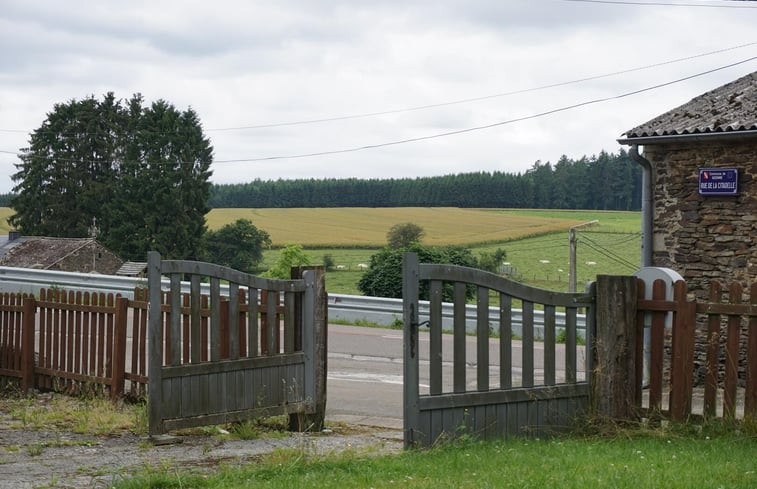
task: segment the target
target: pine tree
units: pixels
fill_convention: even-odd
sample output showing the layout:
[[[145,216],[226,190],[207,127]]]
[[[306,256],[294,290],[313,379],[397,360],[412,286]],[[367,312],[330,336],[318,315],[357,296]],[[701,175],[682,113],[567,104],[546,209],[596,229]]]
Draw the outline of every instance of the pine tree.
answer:
[[[86,237],[93,218],[97,218],[101,242],[126,259],[143,259],[148,250],[158,250],[168,258],[195,258],[199,255],[210,188],[212,148],[203,134],[198,115],[190,109],[182,112],[161,99],[146,108],[139,93],[124,103],[109,92],[101,102],[92,97],[55,106],[40,128],[32,134],[29,148],[22,149],[17,173],[13,175],[16,196],[10,203],[15,212],[9,222],[24,234],[69,237]]]

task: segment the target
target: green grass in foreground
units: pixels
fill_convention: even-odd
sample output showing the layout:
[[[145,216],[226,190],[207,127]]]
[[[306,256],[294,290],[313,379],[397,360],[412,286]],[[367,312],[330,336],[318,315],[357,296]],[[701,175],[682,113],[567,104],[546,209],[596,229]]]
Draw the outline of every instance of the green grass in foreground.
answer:
[[[116,489],[145,488],[320,488],[490,488],[573,488],[602,487],[622,489],[659,488],[757,488],[757,440],[739,433],[710,436],[700,435],[680,437],[647,435],[638,437],[596,438],[562,438],[547,440],[514,440],[498,442],[454,444],[427,451],[415,450],[394,455],[370,456],[357,453],[315,455],[304,449],[280,450],[266,456],[259,462],[245,466],[220,469],[215,475],[154,471],[145,471],[115,484]]]

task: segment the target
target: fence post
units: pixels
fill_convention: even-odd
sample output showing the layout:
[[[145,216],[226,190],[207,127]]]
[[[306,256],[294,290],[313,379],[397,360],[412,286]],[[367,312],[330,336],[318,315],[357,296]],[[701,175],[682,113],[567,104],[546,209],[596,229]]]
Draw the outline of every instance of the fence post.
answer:
[[[674,295],[673,299],[676,304],[672,329],[672,347],[671,390],[669,400],[669,411],[672,419],[676,421],[685,421],[691,413],[692,401],[695,338],[696,332],[696,303],[686,301],[687,290],[685,282],[679,281],[674,284]]]
[[[35,351],[36,302],[35,298],[30,296],[23,299],[22,326],[21,363],[21,371],[22,375],[21,382],[21,389],[24,394],[34,387]]]
[[[598,275],[596,285],[596,311],[595,362],[592,374],[592,404],[595,414],[603,418],[619,420],[632,420],[637,418],[638,401],[635,387],[638,381],[635,362],[636,352],[636,324],[637,278],[630,276],[620,276]]]
[[[117,297],[115,307],[113,359],[112,372],[110,391],[111,399],[116,400],[123,395],[125,379],[126,345],[127,323],[127,315],[128,299],[124,297]]]
[[[300,431],[305,428],[310,430],[321,431],[324,426],[327,396],[327,356],[328,316],[327,311],[328,297],[325,285],[325,269],[321,266],[303,266],[291,268],[291,279],[298,279],[303,277],[303,273],[307,270],[311,270],[315,272],[314,294],[315,298],[314,310],[315,346],[315,395],[314,404],[315,410],[313,414],[302,417],[296,414],[290,415],[289,429],[293,431]],[[302,331],[297,331],[295,337],[295,350],[302,349]],[[301,317],[302,311],[301,300],[296,300],[296,317]]]

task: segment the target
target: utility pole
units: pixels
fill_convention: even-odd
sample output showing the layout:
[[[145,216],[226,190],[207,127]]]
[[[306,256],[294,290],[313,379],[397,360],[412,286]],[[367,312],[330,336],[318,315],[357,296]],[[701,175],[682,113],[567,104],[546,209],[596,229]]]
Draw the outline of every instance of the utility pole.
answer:
[[[570,265],[569,272],[569,292],[576,292],[577,284],[577,235],[576,230],[579,228],[591,226],[598,223],[598,220],[593,220],[571,227],[569,230]]]

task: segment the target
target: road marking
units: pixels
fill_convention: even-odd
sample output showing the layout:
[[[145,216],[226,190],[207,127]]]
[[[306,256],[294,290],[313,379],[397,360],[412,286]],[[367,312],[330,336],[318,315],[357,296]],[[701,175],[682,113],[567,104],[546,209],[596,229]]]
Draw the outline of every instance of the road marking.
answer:
[[[403,375],[389,375],[370,373],[358,373],[336,372],[331,372],[327,375],[329,380],[339,380],[355,382],[376,383],[399,385],[403,384]],[[419,386],[428,388],[428,386],[423,384]]]

